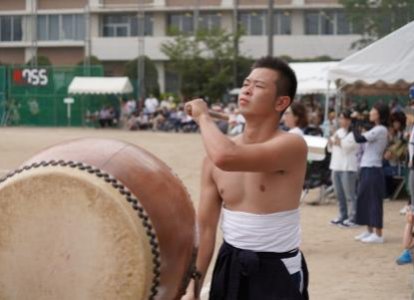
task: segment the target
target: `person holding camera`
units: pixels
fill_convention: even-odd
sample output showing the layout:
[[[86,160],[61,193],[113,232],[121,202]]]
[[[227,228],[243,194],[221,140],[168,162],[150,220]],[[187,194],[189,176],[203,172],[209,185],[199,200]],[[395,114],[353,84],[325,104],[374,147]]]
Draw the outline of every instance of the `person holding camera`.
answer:
[[[362,156],[360,166],[360,174],[357,197],[357,204],[356,223],[360,225],[367,225],[367,230],[354,238],[365,243],[384,243],[384,238],[382,234],[383,224],[383,199],[385,196],[385,181],[382,166],[383,155],[388,143],[388,130],[387,128],[389,116],[389,107],[378,102],[371,110],[369,114],[369,120],[374,123],[374,127],[367,131],[361,134],[357,128],[353,130],[355,141],[358,143],[365,143],[366,147]]]

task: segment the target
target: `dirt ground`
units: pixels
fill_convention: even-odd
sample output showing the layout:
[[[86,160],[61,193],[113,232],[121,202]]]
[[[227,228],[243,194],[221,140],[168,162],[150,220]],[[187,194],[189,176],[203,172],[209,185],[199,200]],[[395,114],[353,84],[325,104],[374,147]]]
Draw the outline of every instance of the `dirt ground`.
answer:
[[[386,201],[384,207],[384,230],[386,242],[381,245],[368,245],[354,241],[353,237],[363,230],[361,228],[343,229],[329,225],[329,220],[336,216],[337,208],[334,201],[316,206],[302,204],[301,210],[303,234],[302,239],[302,249],[306,257],[310,273],[310,293],[311,299],[344,300],[350,299],[371,300],[400,300],[409,299],[412,287],[411,282],[413,274],[412,265],[398,266],[393,262],[402,249],[401,242],[402,233],[405,219],[398,214],[405,201]],[[84,137],[94,137],[111,138],[126,141],[140,146],[150,151],[170,166],[184,182],[196,206],[198,201],[201,162],[204,152],[199,134],[186,134],[143,132],[128,132],[119,130],[30,128],[0,128],[0,176],[13,169],[42,149],[61,141]],[[312,191],[307,198],[315,197],[317,191]],[[217,236],[217,243],[221,242],[221,235]]]

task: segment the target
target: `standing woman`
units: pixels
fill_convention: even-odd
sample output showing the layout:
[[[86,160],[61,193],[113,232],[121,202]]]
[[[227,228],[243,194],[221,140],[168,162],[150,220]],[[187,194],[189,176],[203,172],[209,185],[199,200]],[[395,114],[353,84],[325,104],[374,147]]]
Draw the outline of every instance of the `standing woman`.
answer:
[[[336,196],[339,206],[339,216],[331,221],[332,224],[348,227],[355,226],[356,208],[356,194],[357,166],[357,155],[358,146],[351,130],[351,111],[345,110],[339,114],[339,123],[340,127],[332,136],[328,142],[332,149],[332,154],[330,164],[330,168],[332,171],[332,180]],[[347,205],[351,206],[349,210]]]
[[[304,130],[308,125],[308,121],[307,112],[305,107],[302,103],[298,102],[292,102],[291,106],[285,111],[283,115],[284,125],[289,129],[288,132],[297,134],[303,136],[304,134]]]
[[[367,143],[363,155],[362,154],[360,176],[357,197],[357,206],[356,223],[360,225],[367,225],[367,230],[354,238],[365,243],[383,243],[384,239],[382,230],[383,226],[383,199],[385,196],[385,181],[382,166],[382,158],[387,145],[388,133],[387,127],[389,116],[389,107],[383,104],[376,104],[371,110],[369,114],[369,119],[375,126],[362,134],[356,129],[354,129],[354,135],[356,143]]]

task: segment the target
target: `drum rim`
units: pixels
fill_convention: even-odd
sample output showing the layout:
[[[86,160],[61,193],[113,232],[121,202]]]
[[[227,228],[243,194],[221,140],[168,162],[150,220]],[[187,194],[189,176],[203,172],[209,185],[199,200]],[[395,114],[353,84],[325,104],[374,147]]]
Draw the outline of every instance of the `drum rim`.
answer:
[[[147,213],[136,196],[116,178],[96,167],[80,162],[65,160],[51,160],[49,161],[43,161],[34,163],[29,165],[25,165],[9,173],[2,178],[0,178],[0,184],[1,184],[14,176],[26,171],[42,167],[58,166],[63,167],[68,167],[89,173],[108,183],[120,193],[136,212],[138,217],[141,221],[145,229],[146,234],[149,239],[149,244],[151,249],[153,268],[153,275],[152,284],[150,291],[149,300],[154,299],[157,294],[160,285],[161,267],[161,259],[159,243],[153,226]]]

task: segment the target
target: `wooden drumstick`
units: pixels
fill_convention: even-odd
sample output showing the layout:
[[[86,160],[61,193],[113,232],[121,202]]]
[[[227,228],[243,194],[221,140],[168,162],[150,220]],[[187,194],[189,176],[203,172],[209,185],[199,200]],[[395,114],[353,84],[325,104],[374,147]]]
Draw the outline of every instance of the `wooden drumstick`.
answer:
[[[208,111],[210,116],[214,118],[221,119],[227,121],[229,120],[229,116],[227,114],[219,112],[212,110],[210,110]]]
[[[209,115],[213,118],[219,119],[227,121],[229,120],[229,116],[227,114],[219,112],[209,109],[208,111]],[[191,105],[186,105],[185,107],[185,111],[187,115],[192,116],[192,109]]]

